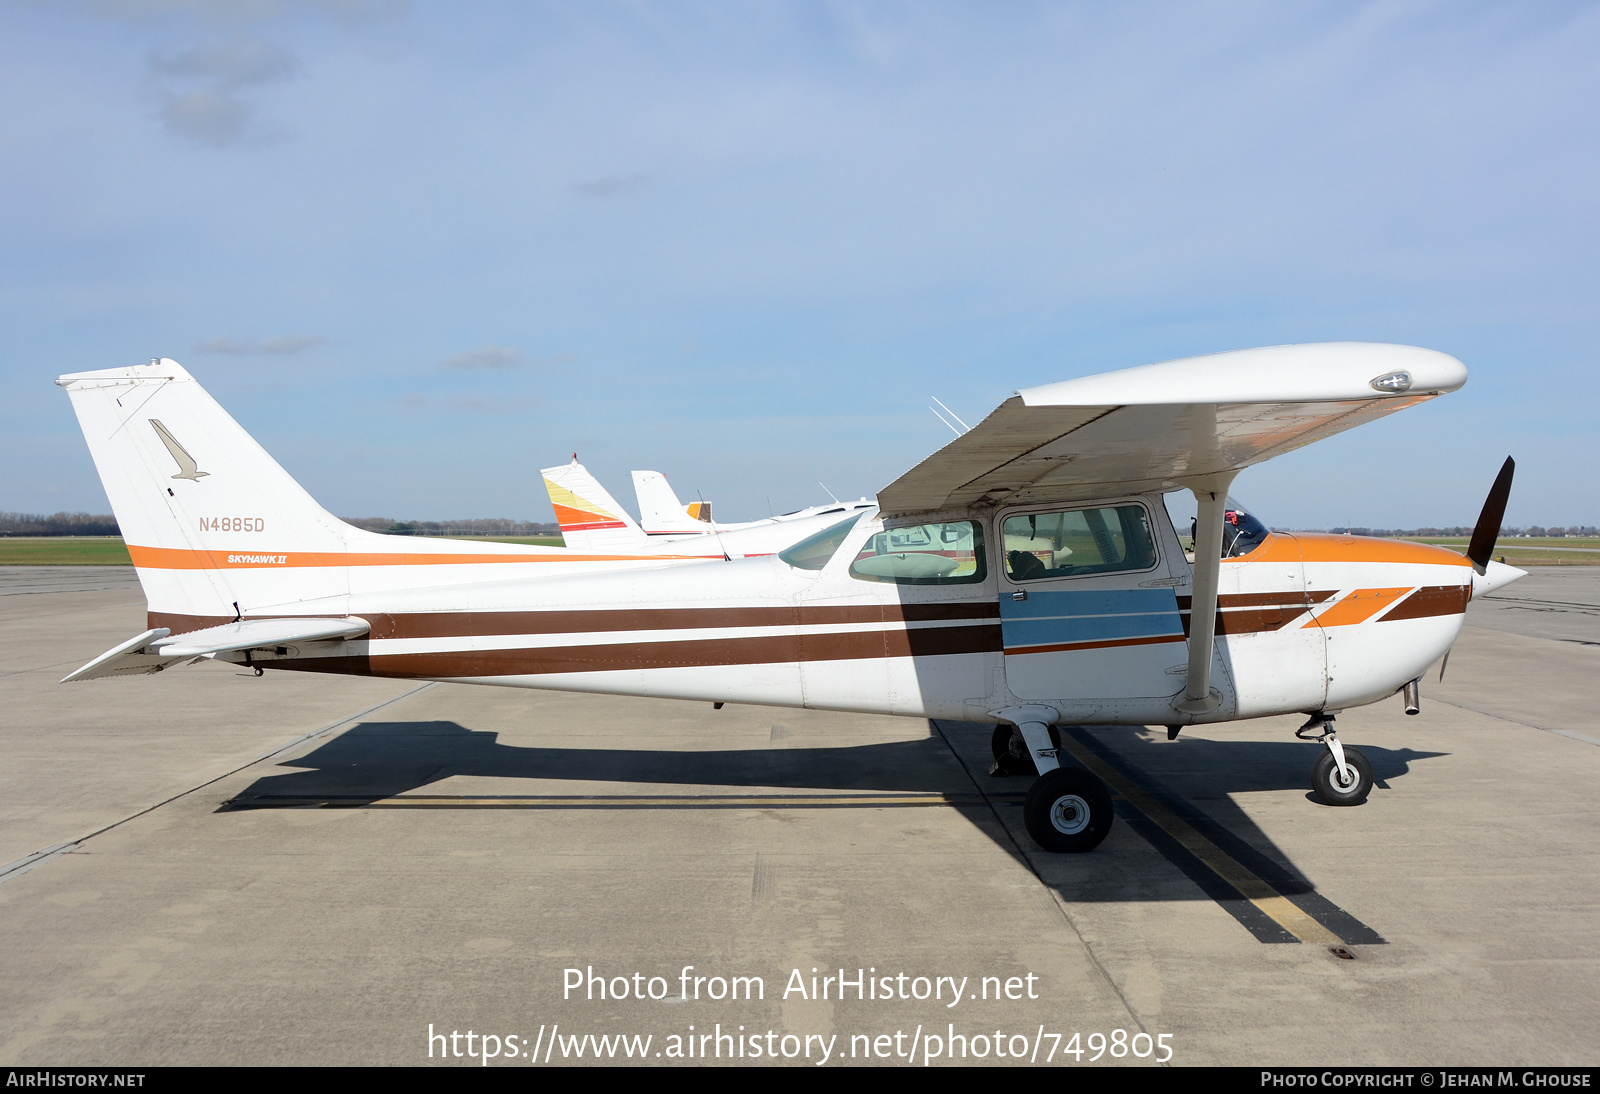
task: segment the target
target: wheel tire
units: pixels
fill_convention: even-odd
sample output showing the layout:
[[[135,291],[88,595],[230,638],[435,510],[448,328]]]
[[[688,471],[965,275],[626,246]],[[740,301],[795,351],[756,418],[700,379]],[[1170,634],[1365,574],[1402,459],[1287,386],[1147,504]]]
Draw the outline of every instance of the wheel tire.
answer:
[[[1041,775],[1029,790],[1024,805],[1024,822],[1030,836],[1044,850],[1061,853],[1080,853],[1090,851],[1102,842],[1110,830],[1114,816],[1112,799],[1106,786],[1089,772],[1076,768],[1058,768]]]
[[[1026,745],[1017,729],[1009,724],[997,724],[991,738],[991,751],[995,762],[989,773],[993,776],[1005,776],[1036,773],[1036,769]],[[1056,726],[1050,725],[1048,730],[1053,748],[1060,749],[1060,735]]]
[[[1345,763],[1354,776],[1354,783],[1348,786],[1341,785],[1337,766],[1331,753],[1324,748],[1312,766],[1312,784],[1314,793],[1322,802],[1331,806],[1353,806],[1361,804],[1366,800],[1374,784],[1374,777],[1370,763],[1362,753],[1353,748],[1344,747]]]

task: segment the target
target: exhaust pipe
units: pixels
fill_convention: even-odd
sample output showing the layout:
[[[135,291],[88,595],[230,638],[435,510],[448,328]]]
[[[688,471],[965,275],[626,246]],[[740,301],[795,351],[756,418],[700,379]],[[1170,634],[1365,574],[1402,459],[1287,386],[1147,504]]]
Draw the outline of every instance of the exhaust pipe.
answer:
[[[1417,715],[1420,710],[1420,677],[1405,684],[1402,688],[1405,711],[1406,715]]]

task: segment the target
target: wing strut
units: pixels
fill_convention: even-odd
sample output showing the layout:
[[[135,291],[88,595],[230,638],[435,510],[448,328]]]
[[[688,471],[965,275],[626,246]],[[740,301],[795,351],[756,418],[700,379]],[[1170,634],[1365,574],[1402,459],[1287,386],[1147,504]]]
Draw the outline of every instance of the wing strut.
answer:
[[[1186,687],[1173,703],[1176,710],[1193,715],[1205,714],[1221,704],[1221,693],[1209,685],[1213,657],[1221,554],[1227,491],[1237,472],[1225,472],[1187,482],[1198,503],[1188,648],[1189,652]]]

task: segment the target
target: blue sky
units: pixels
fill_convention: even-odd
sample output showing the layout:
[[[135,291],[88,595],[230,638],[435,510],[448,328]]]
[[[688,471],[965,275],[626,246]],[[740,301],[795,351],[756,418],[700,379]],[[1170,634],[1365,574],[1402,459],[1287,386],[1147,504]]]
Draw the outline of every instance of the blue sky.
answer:
[[[0,6],[0,454],[7,471],[0,510],[108,509],[57,374],[170,356],[180,361],[323,503],[346,516],[549,518],[538,470],[575,452],[630,503],[629,469],[653,468],[735,520],[824,500],[819,480],[841,496],[873,493],[951,436],[926,408],[935,394],[970,422],[1022,386],[1222,349],[1330,339],[1407,342],[1456,354],[1473,376],[1464,391],[1246,472],[1235,491],[1275,526],[1470,524],[1504,455],[1519,459],[1508,523],[1600,523],[1597,304],[1600,10],[1593,4],[426,3],[262,0],[13,0]]]

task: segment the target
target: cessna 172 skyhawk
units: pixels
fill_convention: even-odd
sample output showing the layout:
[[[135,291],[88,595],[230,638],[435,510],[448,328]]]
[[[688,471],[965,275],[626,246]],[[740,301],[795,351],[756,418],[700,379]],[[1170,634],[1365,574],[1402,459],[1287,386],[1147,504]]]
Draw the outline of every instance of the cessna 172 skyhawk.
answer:
[[[1147,366],[1026,389],[879,492],[879,510],[849,516],[773,556],[709,561],[677,556],[630,557],[369,535],[321,509],[175,362],[62,376],[148,597],[148,629],[69,675],[68,680],[151,672],[208,657],[274,668],[895,714],[996,723],[996,750],[1018,740],[1040,773],[1024,803],[1029,834],[1047,850],[1084,851],[1100,843],[1112,821],[1110,794],[1088,771],[1060,766],[1049,734],[1056,723],[1183,726],[1299,712],[1309,716],[1300,734],[1323,742],[1311,776],[1317,794],[1332,805],[1362,802],[1373,784],[1370,765],[1332,733],[1335,712],[1403,692],[1412,707],[1422,671],[1451,648],[1469,599],[1523,575],[1490,559],[1512,478],[1509,459],[1492,489],[1467,555],[1414,543],[1270,532],[1249,522],[1225,538],[1228,486],[1241,468],[1461,387],[1467,370],[1444,353],[1392,345],[1342,343],[1253,349]],[[1199,509],[1192,564],[1162,506],[1164,491],[1192,490]]]

